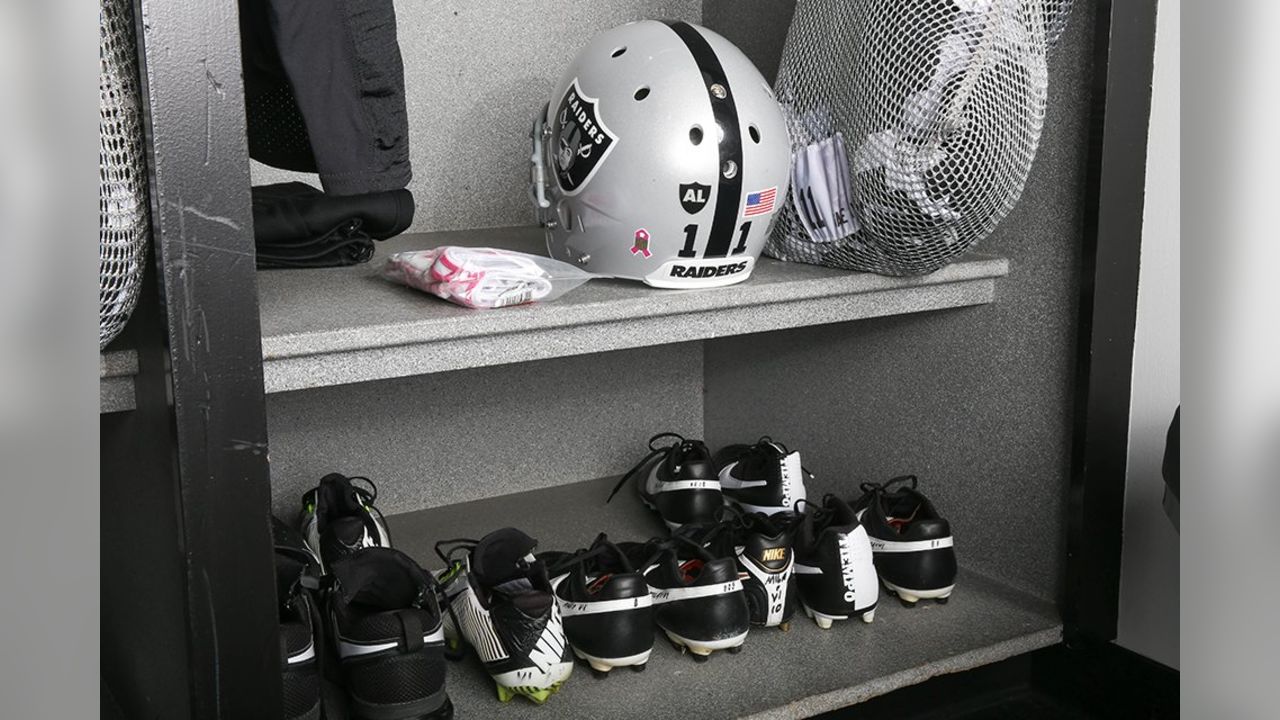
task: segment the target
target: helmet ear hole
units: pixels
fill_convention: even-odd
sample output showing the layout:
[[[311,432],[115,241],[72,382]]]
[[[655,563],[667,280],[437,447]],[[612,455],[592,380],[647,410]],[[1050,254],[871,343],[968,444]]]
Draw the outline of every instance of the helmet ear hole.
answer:
[[[620,46],[611,53],[611,57],[615,58],[619,57],[624,54],[627,50],[627,46]]]
[[[702,142],[704,133],[701,127],[696,124],[689,129],[689,138],[692,145],[697,146]]]
[[[749,125],[748,131],[751,139],[754,143],[759,144],[760,142],[760,133],[756,125],[754,123]]]
[[[649,96],[650,92],[650,88],[647,86],[643,86],[636,90],[633,98],[637,101],[642,101]]]

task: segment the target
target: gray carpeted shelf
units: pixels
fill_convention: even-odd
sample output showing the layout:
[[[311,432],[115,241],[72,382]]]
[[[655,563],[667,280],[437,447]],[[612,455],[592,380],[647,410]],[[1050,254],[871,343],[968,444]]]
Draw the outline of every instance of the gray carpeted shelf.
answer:
[[[924,604],[908,610],[882,591],[875,623],[843,622],[824,632],[806,618],[796,617],[790,631],[754,629],[741,655],[715,654],[707,663],[696,663],[659,640],[646,672],[617,671],[600,680],[580,666],[563,689],[539,709],[520,697],[508,704],[498,703],[492,683],[474,656],[449,665],[448,689],[460,717],[557,717],[644,718],[787,718],[807,716],[845,706],[939,675],[980,666],[1059,642],[1062,624],[1054,607],[979,574],[963,571],[949,605]],[[607,478],[398,515],[389,518],[393,543],[433,571],[443,566],[432,547],[440,539],[477,536],[507,524],[521,528],[540,541],[540,549],[571,549],[589,544],[601,529],[617,540],[639,540],[661,532],[661,522],[641,506],[629,488],[608,504],[604,502],[615,479]],[[958,554],[964,559],[963,530],[958,528]]]
[[[698,291],[657,291],[633,282],[594,280],[552,303],[490,311],[468,310],[380,278],[380,270],[390,253],[448,244],[502,247],[545,255],[542,231],[536,228],[502,228],[400,236],[379,245],[377,256],[367,265],[336,269],[259,272],[265,384],[269,393],[543,359],[987,303],[994,299],[995,279],[1009,272],[1006,259],[973,255],[926,277],[892,278],[763,259],[748,282],[726,288]]]
[[[380,244],[375,258],[368,264],[346,268],[270,271],[258,273],[265,389],[272,393],[608,351],[991,303],[995,297],[995,280],[1009,273],[1007,259],[973,254],[929,276],[902,278],[847,272],[762,258],[750,281],[732,287],[698,291],[658,291],[633,282],[596,279],[552,303],[488,311],[468,310],[380,278],[380,270],[390,253],[448,244],[501,247],[545,255],[541,230],[525,227],[404,235]],[[132,409],[132,371],[114,353],[102,356],[101,412]]]
[[[135,399],[133,378],[137,373],[138,369],[136,352],[132,350],[117,350],[100,353],[100,414],[135,409]]]

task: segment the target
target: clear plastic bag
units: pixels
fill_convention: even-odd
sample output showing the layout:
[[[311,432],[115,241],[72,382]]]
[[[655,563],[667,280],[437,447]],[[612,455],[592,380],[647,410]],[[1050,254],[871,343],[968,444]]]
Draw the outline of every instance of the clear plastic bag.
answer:
[[[396,253],[388,259],[383,269],[384,278],[419,289],[464,307],[488,309],[538,302],[549,302],[584,283],[594,276],[572,265],[549,258],[501,249],[454,246],[444,246],[427,250]]]

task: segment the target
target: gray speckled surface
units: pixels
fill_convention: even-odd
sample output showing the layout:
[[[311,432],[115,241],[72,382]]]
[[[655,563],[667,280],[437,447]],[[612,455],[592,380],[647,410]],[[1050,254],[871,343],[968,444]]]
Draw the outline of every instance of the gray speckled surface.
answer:
[[[999,283],[997,302],[980,307],[706,342],[708,440],[721,443],[768,434],[803,450],[806,465],[818,474],[817,489],[853,494],[856,480],[884,479],[908,471],[922,476],[923,488],[951,518],[962,563],[1045,599],[1059,597],[1065,560],[1066,504],[1070,468],[1077,313],[1093,3],[1080,2],[1050,67],[1052,84],[1048,117],[1039,154],[1020,204],[979,250],[1009,257],[1013,272]]]
[[[378,275],[385,257],[394,252],[442,244],[488,245],[540,253],[542,233],[533,227],[403,236],[382,244],[373,263],[349,268],[260,272],[259,281],[266,391],[275,392],[642,346],[990,302],[994,294],[994,278],[1008,273],[1004,259],[976,255],[931,275],[917,278],[888,278],[763,259],[749,281],[731,287],[698,291],[655,290],[637,283],[596,279],[551,303],[489,311],[462,309],[416,290],[388,282]]]
[[[532,118],[548,100],[554,85],[573,57],[595,32],[638,19],[668,18],[699,22],[702,0],[614,0],[567,3],[556,0],[533,0],[516,4],[499,0],[396,0],[398,36],[404,62],[413,179],[410,185],[417,207],[412,231],[420,231],[517,225],[533,221],[533,209],[527,196],[529,144],[528,135]],[[251,171],[254,185],[300,178],[318,186],[314,177],[285,172],[254,163]]]
[[[133,377],[138,371],[136,352],[132,350],[117,350],[100,353],[100,413],[115,412],[134,409],[136,402]]]
[[[284,518],[295,518],[301,494],[329,471],[368,476],[379,486],[378,508],[389,514],[489,497],[623,472],[648,450],[645,443],[653,433],[668,430],[699,437],[703,425],[701,344],[676,345],[430,375],[412,378],[270,395],[267,404],[274,510]]]
[[[1052,605],[1013,590],[965,568],[949,605],[924,604],[909,610],[882,594],[874,623],[842,622],[825,632],[800,616],[789,631],[753,629],[740,655],[716,654],[703,665],[677,654],[665,641],[656,642],[647,670],[642,675],[620,670],[599,681],[579,667],[559,693],[539,709],[521,699],[506,705],[498,703],[490,680],[473,656],[449,666],[448,689],[459,716],[492,718],[525,717],[638,719],[697,718],[795,718],[843,707],[940,674],[972,668],[1059,642],[1060,622]],[[430,570],[443,567],[432,548],[438,539],[479,535],[507,524],[520,527],[540,541],[540,549],[570,549],[587,544],[603,529],[615,540],[644,538],[662,527],[630,492],[621,493],[610,505],[604,503],[613,481],[608,478],[503,498],[390,517],[392,541]]]
[[[751,22],[742,22],[746,5],[740,0],[704,0],[702,15],[703,25],[721,34],[742,50],[756,65],[764,77],[772,83],[776,78],[784,41],[789,28],[795,7],[795,0],[770,0],[766,2],[753,2],[749,5]]]

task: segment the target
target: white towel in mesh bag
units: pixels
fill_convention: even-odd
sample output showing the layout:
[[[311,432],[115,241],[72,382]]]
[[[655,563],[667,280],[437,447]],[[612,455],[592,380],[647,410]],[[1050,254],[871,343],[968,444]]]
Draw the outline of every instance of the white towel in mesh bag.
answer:
[[[944,266],[992,231],[1019,199],[1032,164],[1044,119],[1048,82],[1046,54],[1065,21],[1071,0],[943,0],[899,3],[880,0],[799,0],[783,53],[775,92],[787,118],[793,152],[792,198],[782,212],[764,252],[777,258],[894,275],[924,274]],[[830,192],[832,167],[847,172],[851,221],[834,229],[813,220],[840,216],[841,194]],[[846,157],[815,161],[842,144]]]

